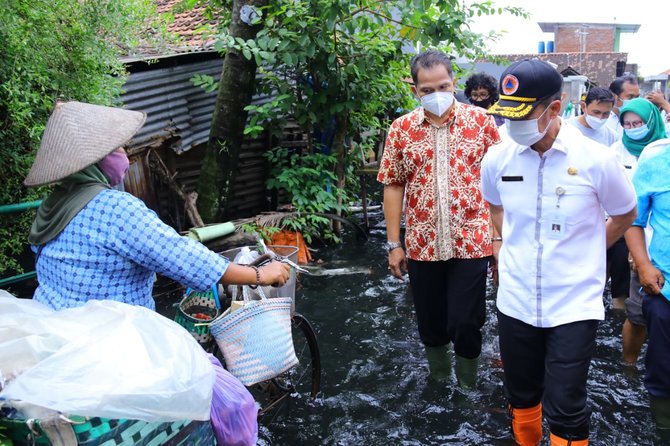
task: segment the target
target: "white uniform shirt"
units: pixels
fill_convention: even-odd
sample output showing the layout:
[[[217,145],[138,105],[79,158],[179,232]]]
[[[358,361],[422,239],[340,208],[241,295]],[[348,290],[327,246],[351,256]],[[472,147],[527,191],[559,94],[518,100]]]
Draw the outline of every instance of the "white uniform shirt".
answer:
[[[484,198],[490,203],[504,208],[502,233],[503,241],[499,258],[499,286],[496,305],[502,313],[537,327],[551,327],[582,320],[604,320],[602,296],[605,283],[605,225],[602,208],[612,215],[625,214],[636,206],[636,197],[632,186],[613,153],[583,135],[573,127],[563,123],[552,148],[541,157],[531,148],[518,145],[509,138],[489,149],[482,163],[482,190]]]
[[[580,131],[585,136],[608,147],[620,140],[622,137],[617,136],[616,132],[606,125],[604,125],[597,129],[592,128],[584,125],[579,121],[579,117],[575,117],[563,122],[566,122],[572,125]]]
[[[619,116],[615,113],[611,112],[607,122],[605,125],[615,132],[619,140],[623,137],[624,131],[622,126],[619,120]]]
[[[611,148],[616,155],[618,161],[622,164],[625,169],[626,175],[632,182],[632,178],[637,168],[638,158],[630,153],[626,148],[621,140],[612,145]]]

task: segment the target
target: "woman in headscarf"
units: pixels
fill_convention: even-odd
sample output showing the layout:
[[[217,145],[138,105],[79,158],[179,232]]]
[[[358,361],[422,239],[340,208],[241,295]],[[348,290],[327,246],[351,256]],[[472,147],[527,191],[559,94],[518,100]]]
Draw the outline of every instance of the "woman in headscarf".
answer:
[[[255,285],[284,284],[289,276],[289,266],[280,262],[272,262],[261,268],[233,264],[196,241],[181,236],[172,228],[163,223],[141,200],[127,193],[112,188],[123,180],[129,165],[123,146],[145,122],[145,113],[77,102],[59,102],[49,118],[34,164],[24,182],[27,187],[56,183],[53,191],[39,208],[28,239],[36,253],[36,267],[39,284],[33,299],[57,309],[79,306],[89,300],[102,299],[114,300],[155,309],[152,291],[156,271],[194,290],[207,291],[218,283]]]
[[[638,159],[645,148],[666,137],[665,124],[657,107],[649,101],[643,98],[637,98],[631,100],[621,107],[619,119],[624,131],[622,140],[611,146],[616,150],[618,158],[624,166],[629,178],[632,179],[637,169]],[[622,330],[623,360],[625,364],[633,365],[636,363],[647,334],[645,318],[642,313],[642,297],[639,291],[640,287],[640,279],[634,266],[632,267],[629,296],[625,301],[626,318]]]
[[[670,326],[668,322],[670,318],[670,177],[667,170],[670,165],[670,139],[662,138],[654,141],[644,147],[639,157],[639,162],[633,180],[638,200],[638,216],[630,229],[626,232],[625,237],[636,266],[641,288],[642,312],[644,316],[645,330],[650,334],[645,359],[645,370],[644,385],[649,393],[650,407],[662,444],[670,444]],[[641,115],[636,113],[623,120],[638,119]],[[650,236],[649,226],[653,229],[653,237]]]

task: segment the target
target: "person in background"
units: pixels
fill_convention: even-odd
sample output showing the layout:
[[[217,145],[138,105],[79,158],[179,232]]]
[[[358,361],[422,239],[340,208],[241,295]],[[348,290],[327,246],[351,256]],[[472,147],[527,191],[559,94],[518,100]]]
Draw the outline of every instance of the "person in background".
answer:
[[[620,108],[620,122],[624,131],[623,139],[612,146],[620,162],[624,166],[628,177],[632,179],[637,169],[638,158],[648,145],[666,137],[665,124],[657,107],[644,98],[635,98]],[[629,296],[625,301],[626,315],[622,331],[623,362],[627,365],[635,365],[646,337],[646,323],[642,311],[642,296],[640,292],[640,278],[633,263]]]
[[[504,376],[504,393],[508,400],[515,442],[523,446],[537,446],[542,438],[542,415],[548,420],[551,446],[588,445],[590,409],[587,405],[587,377],[595,345],[598,321],[604,319],[603,293],[605,282],[605,248],[620,238],[636,217],[636,196],[613,152],[583,135],[560,119],[563,77],[545,61],[525,59],[511,64],[502,75],[500,83],[501,99],[487,111],[507,118],[507,136],[502,143],[491,148],[482,161],[482,192],[490,208],[493,223],[503,239],[499,255],[499,284],[497,296],[499,340]],[[605,223],[603,209],[611,216]]]
[[[475,73],[468,78],[465,83],[464,94],[465,96],[471,104],[482,108],[487,109],[499,99],[498,84],[497,80],[492,76],[486,73]],[[494,116],[496,125],[500,126],[504,123],[504,119],[497,116]]]
[[[392,275],[401,279],[408,270],[420,338],[426,349],[432,376],[439,380],[437,364],[442,364],[440,374],[449,370],[447,346],[453,341],[456,357],[456,376],[461,387],[474,387],[482,341],[481,328],[485,321],[485,301],[487,268],[495,247],[492,247],[488,208],[482,199],[480,189],[480,162],[489,147],[500,141],[494,120],[482,108],[458,103],[454,98],[454,75],[449,57],[441,52],[431,50],[415,55],[410,65],[413,82],[412,90],[423,105],[391,123],[377,179],[384,185],[383,205],[387,231],[388,263]],[[405,203],[406,253],[402,246],[400,235],[403,199]]]
[[[582,114],[566,121],[569,124],[573,125],[585,136],[608,147],[615,143],[619,138],[615,132],[606,125],[613,108],[616,98],[610,90],[602,87],[594,87],[589,90],[584,99],[580,102],[580,106]]]
[[[289,265],[274,261],[261,268],[233,264],[196,241],[183,237],[164,223],[136,197],[112,188],[122,182],[130,164],[123,147],[145,122],[145,113],[72,101],[57,103],[48,121],[34,162],[24,182],[26,186],[56,185],[51,193],[39,207],[28,238],[36,254],[36,268],[39,285],[34,294],[34,299],[57,310],[84,305],[89,300],[113,300],[155,309],[152,291],[156,271],[195,290],[206,291],[218,283],[259,285],[282,284],[289,279]]]
[[[636,266],[642,291],[642,310],[649,335],[647,352],[645,358],[645,371],[644,384],[649,394],[651,411],[663,444],[670,444],[670,301],[670,210],[670,177],[667,170],[670,165],[670,139],[662,139],[647,145],[639,157],[637,169],[633,177],[634,186],[637,194],[639,215],[625,236]],[[653,228],[653,238],[647,239],[645,229],[648,225]],[[624,122],[628,119],[628,113],[623,112]]]
[[[607,123],[608,126],[617,134],[620,139],[623,135],[623,128],[622,128],[619,120],[620,114],[620,108],[627,103],[627,102],[640,96],[640,90],[638,80],[634,75],[629,74],[625,74],[616,78],[609,86],[610,91],[615,95],[616,99],[612,112]]]
[[[583,135],[608,147],[617,142],[620,138],[615,131],[606,125],[613,109],[616,98],[610,90],[602,87],[593,87],[587,94],[581,105],[582,114],[566,121],[581,131]],[[613,307],[617,309],[624,309],[624,303],[629,294],[630,282],[630,268],[628,260],[628,251],[625,240],[622,236],[616,243],[607,250],[607,278],[611,280],[610,287]]]

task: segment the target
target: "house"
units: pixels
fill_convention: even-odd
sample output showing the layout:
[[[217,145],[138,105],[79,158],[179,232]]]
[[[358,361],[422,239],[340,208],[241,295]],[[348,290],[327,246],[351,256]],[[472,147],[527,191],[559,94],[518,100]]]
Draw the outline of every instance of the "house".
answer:
[[[123,58],[129,74],[121,99],[125,108],[144,111],[147,115],[146,123],[129,143],[127,147],[131,166],[124,182],[125,190],[140,198],[166,222],[180,231],[193,226],[185,210],[184,198],[193,200],[192,194],[196,189],[201,165],[209,135],[211,120],[216,100],[216,92],[209,93],[193,84],[192,79],[196,74],[208,75],[219,81],[224,60],[214,48],[214,40],[198,30],[209,25],[215,25],[215,21],[206,18],[203,6],[181,12],[173,12],[174,20],[167,29],[182,38],[178,43],[166,45],[159,53],[153,48],[143,48],[140,55]],[[295,126],[288,126],[281,141],[273,140],[266,134],[256,139],[246,139],[240,154],[239,169],[229,210],[231,219],[252,216],[269,209],[269,200],[265,185],[269,170],[264,153],[279,143],[289,148],[292,144],[300,144],[304,137]],[[181,0],[157,0],[159,12],[172,11]],[[255,96],[251,102],[257,106],[268,100],[268,97]]]

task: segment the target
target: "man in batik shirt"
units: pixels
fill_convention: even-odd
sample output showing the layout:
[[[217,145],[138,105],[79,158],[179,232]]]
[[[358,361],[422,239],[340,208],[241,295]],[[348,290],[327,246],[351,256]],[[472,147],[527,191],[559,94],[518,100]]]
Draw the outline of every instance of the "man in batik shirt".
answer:
[[[481,108],[459,103],[454,98],[454,77],[449,56],[433,50],[416,55],[411,61],[412,91],[421,102],[422,106],[394,121],[390,128],[377,179],[384,184],[384,213],[386,221],[390,272],[399,279],[408,271],[421,340],[426,347],[429,360],[437,354],[447,356],[446,348],[453,341],[456,357],[456,373],[459,384],[464,387],[473,387],[481,348],[481,328],[485,321],[486,272],[493,251],[488,208],[480,193],[480,163],[488,148],[500,141],[495,121]],[[403,198],[405,206],[405,252],[400,241],[400,232]],[[494,246],[500,240],[494,236]]]

